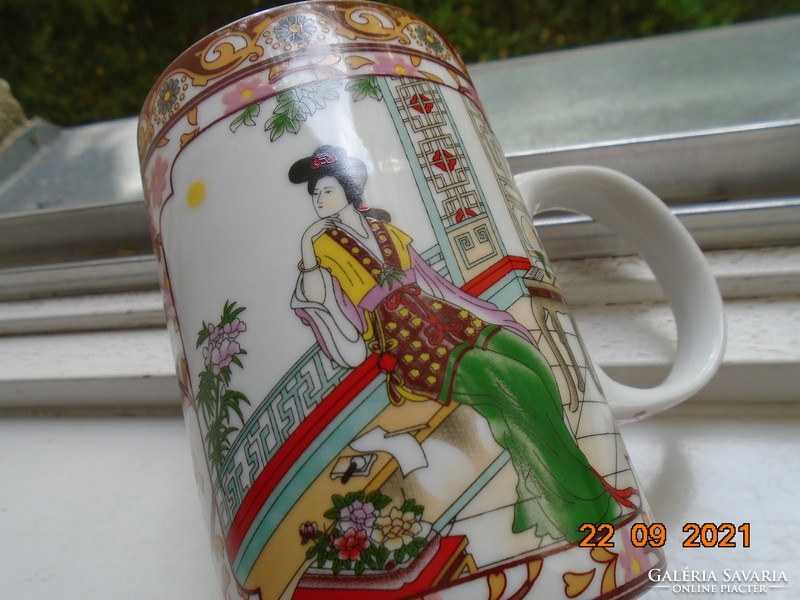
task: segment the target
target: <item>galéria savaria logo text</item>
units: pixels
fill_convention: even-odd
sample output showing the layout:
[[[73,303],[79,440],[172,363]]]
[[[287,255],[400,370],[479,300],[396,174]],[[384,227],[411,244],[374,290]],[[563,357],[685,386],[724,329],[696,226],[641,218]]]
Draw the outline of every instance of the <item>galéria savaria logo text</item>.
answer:
[[[675,593],[732,593],[736,594],[751,593],[766,593],[771,589],[788,587],[788,579],[784,570],[768,570],[724,569],[719,573],[714,571],[686,569],[680,570],[667,570],[655,568],[648,571],[648,577],[651,581],[662,584],[656,587],[668,587]]]

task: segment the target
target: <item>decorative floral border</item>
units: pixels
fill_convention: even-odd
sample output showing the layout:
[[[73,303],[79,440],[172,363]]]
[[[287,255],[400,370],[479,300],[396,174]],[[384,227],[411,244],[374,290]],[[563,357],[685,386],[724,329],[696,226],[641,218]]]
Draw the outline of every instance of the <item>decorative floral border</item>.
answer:
[[[236,111],[296,86],[331,79],[376,75],[404,76],[431,80],[462,92],[479,103],[464,64],[449,43],[429,25],[409,13],[394,7],[366,2],[328,2],[314,1],[273,8],[245,18],[208,36],[191,47],[170,65],[151,90],[140,115],[138,137],[140,161],[147,166],[154,151],[179,136],[182,147],[205,127]],[[216,111],[205,111],[206,100],[215,95],[221,95]],[[176,126],[184,132],[170,133]],[[201,103],[204,110],[198,113]]]

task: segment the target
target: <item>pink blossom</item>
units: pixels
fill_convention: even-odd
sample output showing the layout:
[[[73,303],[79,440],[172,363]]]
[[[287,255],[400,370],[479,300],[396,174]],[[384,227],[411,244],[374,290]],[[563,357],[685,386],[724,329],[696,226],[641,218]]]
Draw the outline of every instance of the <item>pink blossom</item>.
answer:
[[[210,345],[204,347],[202,351],[203,356],[204,360],[206,366],[210,366],[212,363],[212,359],[211,357],[212,353],[212,349],[216,347],[216,345]]]
[[[378,515],[378,512],[371,503],[363,503],[357,500],[340,510],[340,526],[342,530],[352,529],[359,531],[366,531],[372,528]]]
[[[240,352],[240,345],[232,339],[227,337],[222,337],[222,330],[210,324],[208,327],[210,333],[208,345],[203,348],[202,352],[206,365],[211,367],[215,375],[220,373],[221,369],[229,365],[235,355]]]
[[[236,318],[229,323],[227,323],[223,326],[223,330],[226,335],[232,339],[238,336],[242,332],[246,331],[246,325],[240,319]]]
[[[220,370],[229,365],[233,357],[240,351],[240,347],[238,343],[228,339],[224,339],[219,346],[211,349],[210,356],[214,374],[219,374]]]
[[[218,343],[223,334],[223,330],[214,325],[210,323],[206,326],[209,333],[208,338],[210,342],[214,344]]]
[[[159,208],[163,202],[163,195],[167,182],[166,178],[169,162],[160,155],[156,155],[155,164],[151,174],[150,191],[150,203],[153,208]]]
[[[622,535],[623,550],[619,555],[619,560],[621,565],[625,571],[625,581],[629,581],[644,573],[649,571],[651,567],[651,560],[646,547],[641,548],[634,546],[630,539],[631,535]]]
[[[261,77],[256,76],[237,82],[234,88],[225,93],[222,97],[222,101],[225,105],[228,111],[233,111],[237,109],[254,103],[261,100],[275,91],[274,86],[263,83]]]
[[[417,69],[404,56],[388,53],[381,53],[376,59],[372,67],[374,75],[381,75],[410,77],[419,76]]]

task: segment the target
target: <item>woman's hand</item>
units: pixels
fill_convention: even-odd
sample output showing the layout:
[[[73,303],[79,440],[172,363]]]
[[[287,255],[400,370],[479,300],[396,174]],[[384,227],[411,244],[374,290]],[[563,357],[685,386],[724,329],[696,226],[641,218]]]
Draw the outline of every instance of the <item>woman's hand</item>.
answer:
[[[342,220],[337,216],[331,216],[320,219],[311,224],[306,230],[303,235],[303,241],[309,240],[308,241],[313,242],[328,229],[332,229],[341,226]]]
[[[313,269],[318,265],[313,246],[314,241],[320,237],[326,230],[335,228],[341,225],[341,220],[334,216],[317,220],[309,226],[303,234],[301,242],[302,268],[310,270]]]

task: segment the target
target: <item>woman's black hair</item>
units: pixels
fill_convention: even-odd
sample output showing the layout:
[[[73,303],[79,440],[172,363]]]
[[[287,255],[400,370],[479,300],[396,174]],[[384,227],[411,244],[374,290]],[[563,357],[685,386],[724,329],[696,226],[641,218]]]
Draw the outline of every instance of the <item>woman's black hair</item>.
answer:
[[[319,179],[329,176],[335,177],[344,190],[347,201],[360,211],[368,216],[384,221],[390,221],[390,214],[380,209],[368,209],[363,202],[363,191],[367,176],[366,165],[360,159],[348,156],[343,148],[325,145],[316,149],[311,156],[300,159],[293,164],[288,173],[289,180],[293,183],[307,183],[308,194],[313,196],[314,190]]]
[[[367,176],[366,166],[360,159],[348,157],[344,149],[327,145],[319,148],[310,156],[296,161],[289,170],[289,178],[292,183],[307,183],[308,194],[312,195],[319,179],[329,176],[335,177],[342,187],[344,191],[348,202],[358,208],[363,204],[362,195]]]

